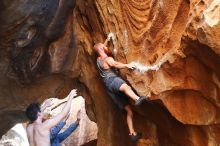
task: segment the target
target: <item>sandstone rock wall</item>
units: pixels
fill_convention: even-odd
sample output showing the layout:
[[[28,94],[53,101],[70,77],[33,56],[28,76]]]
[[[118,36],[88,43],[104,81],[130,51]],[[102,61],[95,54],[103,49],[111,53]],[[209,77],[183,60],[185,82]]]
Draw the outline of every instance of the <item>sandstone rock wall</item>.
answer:
[[[95,0],[76,0],[72,10],[73,1],[63,0],[51,1],[27,2],[21,1],[11,2],[3,1],[5,9],[1,10],[0,18],[8,20],[1,23],[1,53],[0,62],[2,70],[0,88],[1,107],[2,123],[14,119],[11,124],[23,119],[21,112],[27,104],[35,100],[41,101],[48,96],[63,96],[75,85],[86,100],[88,117],[97,122],[99,131],[97,145],[101,146],[148,145],[157,145],[168,146],[175,145],[210,146],[220,145],[219,132],[220,127],[219,94],[220,61],[219,56],[219,0],[213,0],[150,0]],[[116,60],[126,63],[127,62],[136,61],[146,66],[162,64],[158,70],[141,73],[137,71],[120,70],[121,75],[133,88],[139,95],[148,95],[153,100],[152,104],[146,104],[137,109],[133,107],[136,112],[135,117],[135,127],[143,132],[143,139],[136,144],[130,142],[127,129],[124,112],[119,111],[107,95],[105,89],[96,69],[95,62],[96,56],[92,49],[93,43],[103,42],[110,31],[116,34],[116,40],[108,46],[117,49]],[[11,127],[4,124],[0,127],[4,133],[3,127]],[[30,26],[34,21],[36,25]],[[12,101],[17,104],[14,107]],[[19,4],[19,8],[14,6]]]
[[[25,118],[23,111],[28,104],[34,101],[42,102],[46,98],[53,96],[61,97],[66,95],[73,86],[73,82],[71,78],[62,74],[57,70],[65,70],[65,62],[69,61],[67,56],[73,53],[74,40],[73,37],[71,20],[67,24],[67,19],[72,20],[71,14],[74,2],[69,0],[35,1],[12,1],[4,0],[0,2],[1,7],[0,14],[0,61],[0,68],[1,72],[0,79],[0,100],[1,98],[0,107],[1,125],[0,135],[4,134],[5,132],[17,122],[23,122]],[[64,28],[70,35],[68,36],[69,42],[61,43],[51,44],[54,40],[60,38],[61,40],[65,33]],[[58,63],[53,59],[59,50],[54,53],[53,48],[59,45],[59,49],[63,50],[63,54],[60,53],[58,57],[61,59]],[[70,57],[74,59],[74,54]],[[50,60],[51,60],[55,63],[51,64]]]
[[[171,1],[167,0],[159,1],[140,1],[136,0],[128,1],[99,1],[87,1],[83,4],[77,0],[75,10],[77,22],[75,26],[77,40],[80,42],[76,44],[83,48],[84,54],[81,56],[90,56],[94,58],[92,50],[92,43],[103,42],[109,32],[115,33],[117,37],[116,43],[109,44],[111,48],[117,48],[116,60],[126,63],[127,62],[137,61],[143,65],[150,66],[156,65],[163,62],[159,70],[142,73],[135,71],[121,70],[121,75],[134,89],[139,95],[151,95],[151,99],[156,101],[151,105],[146,104],[138,110],[134,108],[137,112],[135,119],[135,123],[138,129],[144,131],[144,138],[136,145],[218,145],[219,141],[218,137],[219,121],[219,72],[218,68],[219,64],[218,47],[217,43],[218,35],[217,27],[219,23],[218,12],[219,3],[216,1]],[[89,66],[85,65],[81,81],[87,86],[95,104],[95,110],[97,121],[102,121],[105,112],[100,113],[99,109],[102,109],[102,105],[109,106],[109,102],[97,101],[98,99],[103,100],[103,95],[100,96],[100,85],[97,84],[97,71],[95,78],[91,72],[95,72],[94,60],[91,65],[88,61],[84,64],[90,64]],[[123,129],[123,136],[126,140],[120,141],[115,136],[119,132],[115,130],[113,135],[103,135],[102,128],[112,133],[111,129],[114,128],[114,124],[122,125],[117,118],[111,119],[107,120],[113,125],[107,128],[99,122],[99,136],[98,145],[135,145],[128,141],[127,130]],[[119,112],[112,107],[108,107],[106,113]],[[110,137],[114,139],[110,143],[105,140]],[[216,18],[211,22],[207,19]],[[212,27],[210,23],[215,23]],[[118,134],[122,136],[122,133]]]

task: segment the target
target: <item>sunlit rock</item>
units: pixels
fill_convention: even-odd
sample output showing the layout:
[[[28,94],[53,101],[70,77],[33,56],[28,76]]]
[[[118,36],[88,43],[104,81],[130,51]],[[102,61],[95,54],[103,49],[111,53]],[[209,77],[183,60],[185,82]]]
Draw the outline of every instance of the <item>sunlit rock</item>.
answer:
[[[85,104],[88,117],[97,123],[98,129],[98,146],[130,146],[135,145],[129,139],[125,116],[126,114],[120,111],[108,96],[96,68],[96,57],[92,48],[95,43],[104,42],[110,32],[115,35],[114,40],[107,46],[114,51],[115,60],[125,63],[136,62],[142,66],[137,70],[132,71],[125,69],[120,69],[120,76],[130,84],[135,91],[140,95],[150,96],[150,99],[154,100],[151,104],[147,103],[138,109],[133,107],[135,111],[134,124],[137,129],[143,132],[143,138],[136,145],[141,146],[148,145],[160,145],[164,146],[177,145],[198,146],[219,145],[220,99],[220,91],[219,26],[219,0],[155,0],[151,1],[127,0],[97,0],[73,1],[67,0],[39,1],[35,3],[24,1],[11,2],[4,0],[2,6],[6,8],[1,10],[0,17],[2,21],[0,27],[0,69],[1,73],[0,78],[0,110],[1,122],[0,129],[1,135],[16,123],[25,121],[24,110],[27,105],[34,101],[42,102],[45,98],[54,97],[64,98],[72,88],[78,88],[79,92],[85,99]]]

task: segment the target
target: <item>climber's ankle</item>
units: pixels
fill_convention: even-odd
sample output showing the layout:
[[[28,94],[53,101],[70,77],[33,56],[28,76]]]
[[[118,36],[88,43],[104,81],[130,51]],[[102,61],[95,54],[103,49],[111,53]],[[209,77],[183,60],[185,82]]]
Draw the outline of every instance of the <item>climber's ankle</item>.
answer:
[[[140,96],[138,100],[135,101],[135,106],[139,106],[145,102],[146,101],[146,97],[144,96]]]
[[[130,132],[129,135],[131,136],[132,135],[136,135],[136,132],[134,131],[132,132]]]
[[[137,132],[133,133],[131,133],[130,137],[133,142],[134,140],[134,142],[138,140],[142,137],[142,133],[140,132],[135,133]]]

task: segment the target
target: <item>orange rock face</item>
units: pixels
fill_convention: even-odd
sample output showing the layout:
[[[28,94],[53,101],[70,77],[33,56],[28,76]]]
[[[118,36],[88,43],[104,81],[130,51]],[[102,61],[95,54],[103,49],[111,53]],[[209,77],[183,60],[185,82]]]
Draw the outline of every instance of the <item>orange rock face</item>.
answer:
[[[175,0],[147,0],[143,1],[135,0],[97,0],[75,1],[75,7],[71,9],[72,3],[67,0],[56,1],[53,5],[40,2],[31,6],[20,1],[12,3],[4,1],[5,6],[9,6],[1,12],[1,19],[10,15],[13,19],[1,23],[1,56],[0,60],[1,66],[0,99],[5,102],[0,103],[2,118],[0,122],[4,123],[12,119],[21,120],[22,111],[27,104],[35,100],[41,101],[48,96],[64,96],[72,87],[77,87],[85,99],[89,118],[98,123],[98,137],[97,146],[115,146],[136,145],[140,146],[151,145],[160,145],[164,146],[177,145],[198,146],[219,145],[220,99],[220,82],[219,36],[220,16],[219,9],[220,5],[218,0]],[[120,111],[107,95],[103,84],[96,69],[96,56],[92,49],[94,43],[103,42],[111,31],[117,38],[108,47],[115,50],[115,59],[124,63],[133,62],[138,62],[145,67],[158,66],[158,70],[154,70],[143,72],[136,71],[120,70],[120,74],[133,88],[140,95],[148,95],[153,100],[152,104],[146,104],[139,108],[132,107],[135,111],[134,122],[137,129],[143,132],[143,138],[136,144],[130,142],[125,117],[125,113]],[[48,15],[44,14],[41,20],[32,13],[40,11],[41,7],[45,6]],[[32,12],[26,12],[27,16],[23,16],[26,7],[32,7]],[[19,9],[10,9],[16,4],[21,4]],[[1,125],[1,127],[11,127],[8,125]],[[29,25],[33,22],[40,25]],[[13,107],[12,101],[18,105]],[[5,112],[9,113],[13,116],[7,116]]]
[[[218,35],[217,27],[219,24],[219,13],[217,13],[219,5],[218,1],[171,1],[167,0],[159,1],[113,1],[105,1],[86,1],[83,5],[79,0],[76,4],[75,20],[77,25],[75,25],[77,45],[84,50],[83,56],[91,56],[93,59],[92,44],[99,42],[103,42],[109,32],[115,33],[116,37],[116,41],[109,44],[110,48],[117,48],[116,60],[127,63],[134,61],[138,62],[146,66],[152,66],[161,64],[159,70],[144,72],[121,70],[121,75],[134,89],[140,95],[151,95],[150,98],[154,101],[152,105],[147,104],[136,110],[135,124],[138,129],[144,132],[144,138],[136,144],[139,145],[218,145],[219,141],[216,137],[217,132],[209,129],[213,126],[217,129],[219,122],[219,71],[218,40]],[[91,70],[88,59],[83,66],[81,81],[87,86],[96,108],[96,116],[99,128],[99,136],[98,145],[135,145],[129,142],[126,128],[120,135],[122,140],[118,141],[117,132],[116,130],[112,136],[100,134],[109,129],[110,134],[112,129],[116,126],[106,127],[102,122],[104,115],[99,111],[103,104],[106,106],[110,104],[103,102],[103,95],[100,96],[100,85],[95,81],[98,75],[94,76],[90,76],[95,72],[94,61],[92,63],[94,68]],[[110,114],[114,111],[119,113],[115,106],[107,108]],[[110,122],[112,124],[121,124],[115,117],[114,123]],[[110,137],[115,140],[106,141]],[[214,22],[208,21],[214,17]],[[102,132],[103,126],[105,130]]]

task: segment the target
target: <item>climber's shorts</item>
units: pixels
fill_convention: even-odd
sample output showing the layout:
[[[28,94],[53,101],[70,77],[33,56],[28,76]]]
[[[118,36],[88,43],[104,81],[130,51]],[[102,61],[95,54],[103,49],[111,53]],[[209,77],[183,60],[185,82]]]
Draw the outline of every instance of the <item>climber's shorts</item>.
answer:
[[[117,77],[111,77],[105,82],[106,88],[107,86],[108,93],[113,100],[119,107],[121,109],[125,109],[123,108],[127,105],[129,105],[129,100],[127,96],[122,92],[119,90],[122,84],[127,83],[119,77],[115,76]]]
[[[122,84],[126,83],[124,80],[117,76],[113,77],[111,77],[106,80],[108,81],[105,81],[105,84],[107,88],[110,92],[115,93],[119,92],[121,90],[119,90]]]

